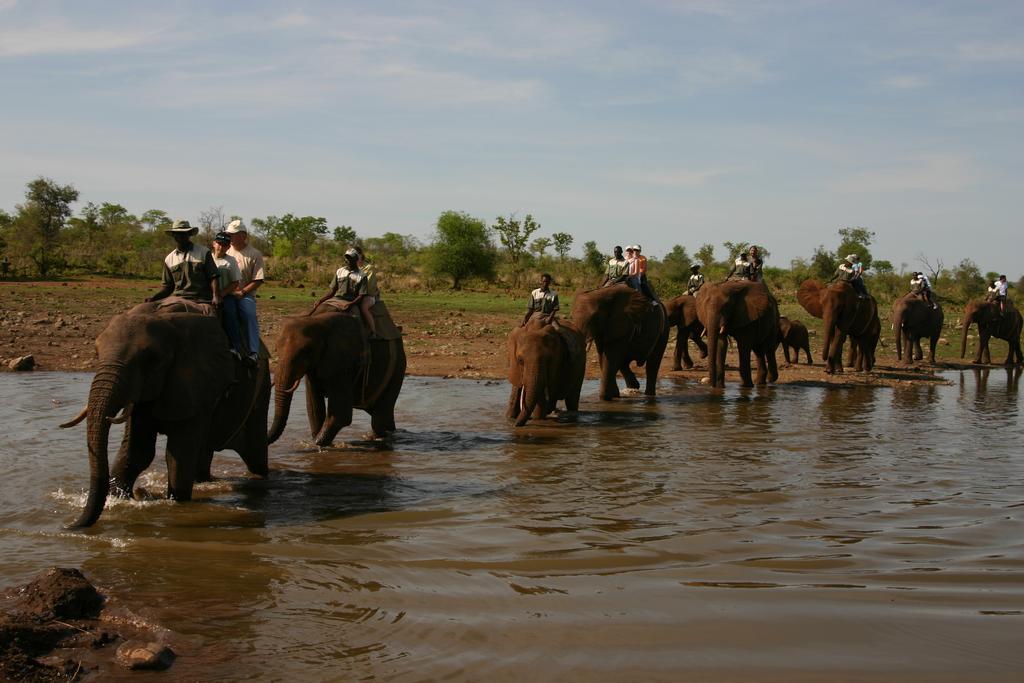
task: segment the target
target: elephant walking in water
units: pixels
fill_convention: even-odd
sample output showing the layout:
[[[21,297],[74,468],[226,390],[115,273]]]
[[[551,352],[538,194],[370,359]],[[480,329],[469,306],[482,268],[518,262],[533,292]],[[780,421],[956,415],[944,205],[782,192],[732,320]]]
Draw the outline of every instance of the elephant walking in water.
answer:
[[[506,417],[515,420],[516,426],[523,426],[531,417],[542,418],[555,409],[557,401],[564,400],[567,411],[576,413],[585,372],[586,354],[584,337],[570,321],[543,322],[538,315],[525,325],[516,328],[508,335],[509,364],[508,377],[512,387]]]
[[[739,369],[742,386],[753,387],[754,383],[751,372],[750,353],[756,354],[758,367],[757,385],[778,379],[775,351],[777,344],[779,320],[778,305],[763,282],[731,281],[718,284],[707,284],[696,293],[697,315],[707,331],[709,353],[708,376],[712,387],[724,387],[724,377],[728,335],[736,339],[739,355]]]
[[[1020,342],[1022,327],[1022,315],[1008,298],[1005,302],[1005,311],[1000,315],[998,303],[982,300],[969,302],[965,308],[962,321],[962,336],[960,357],[964,359],[966,352],[967,335],[972,325],[977,324],[979,339],[978,351],[972,363],[991,363],[991,356],[989,346],[991,336],[1008,341],[1009,351],[1005,365],[1012,365],[1024,362]]]
[[[378,318],[378,339],[367,339],[360,319],[331,308],[321,308],[315,314],[292,317],[283,324],[277,342],[278,365],[275,374],[275,411],[267,441],[271,444],[280,437],[287,423],[293,393],[302,379],[306,381],[307,416],[311,433],[317,446],[329,446],[342,428],[352,424],[353,408],[359,408],[370,414],[373,437],[383,437],[395,431],[394,407],[402,387],[406,368],[406,357],[401,335],[393,325],[391,334]]]
[[[615,375],[621,372],[629,388],[638,389],[639,383],[628,365],[635,360],[640,367],[646,365],[646,395],[655,396],[657,380],[668,337],[668,329],[664,305],[653,302],[624,284],[575,293],[572,311],[572,319],[588,342],[594,342],[601,367],[600,400],[610,400],[620,397]]]
[[[688,341],[693,341],[699,350],[701,358],[706,358],[708,354],[708,347],[701,338],[704,332],[704,327],[697,315],[696,299],[693,295],[683,294],[668,301],[665,305],[667,317],[667,324],[677,330],[676,344],[673,356],[673,370],[680,370],[693,368],[693,361],[689,355]]]
[[[920,360],[924,357],[920,342],[921,338],[928,338],[930,344],[929,363],[935,364],[935,351],[941,333],[944,318],[941,305],[935,302],[934,306],[916,294],[909,293],[893,301],[892,312],[892,319],[897,359],[909,366],[913,360]]]
[[[166,456],[168,497],[182,502],[191,498],[194,482],[210,479],[210,463],[214,450],[233,449],[241,456],[251,474],[268,475],[266,424],[270,390],[268,355],[263,347],[255,370],[243,367],[232,359],[226,336],[217,318],[189,313],[139,313],[116,314],[96,340],[99,367],[91,384],[87,405],[78,417],[60,426],[70,427],[86,418],[90,471],[90,487],[86,507],[71,527],[89,527],[98,520],[112,487],[116,496],[131,497],[136,479],[154,460],[157,434],[167,434]],[[107,446],[110,425],[125,423],[125,432],[113,469],[109,468]]]
[[[870,371],[874,365],[875,353],[880,334],[881,327],[877,312],[877,303],[873,297],[859,298],[854,287],[847,282],[837,282],[827,287],[817,280],[810,279],[803,282],[798,289],[797,298],[802,307],[814,317],[822,319],[824,324],[824,337],[822,353],[827,373],[843,372],[842,349],[847,337],[852,341],[848,365],[855,365],[857,371]]]

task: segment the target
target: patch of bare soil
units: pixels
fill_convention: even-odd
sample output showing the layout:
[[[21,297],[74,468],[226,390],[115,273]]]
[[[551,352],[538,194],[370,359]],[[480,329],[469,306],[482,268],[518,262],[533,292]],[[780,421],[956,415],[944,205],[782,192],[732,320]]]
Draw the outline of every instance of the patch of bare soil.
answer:
[[[94,371],[96,360],[93,342],[113,315],[140,302],[153,289],[150,283],[103,280],[54,283],[0,282],[0,360],[5,371],[10,360],[32,354],[37,369],[64,371]],[[496,313],[405,308],[397,303],[390,305],[393,318],[403,328],[409,375],[501,380],[506,377],[507,365],[506,336],[518,322],[518,318]],[[897,365],[895,357],[886,347],[880,347],[877,367],[870,373],[847,372],[828,376],[819,360],[812,366],[780,367],[780,383],[811,383],[877,385],[943,381],[935,373],[943,369],[973,367],[969,364],[944,363],[934,367],[919,363],[909,368]],[[261,331],[273,359],[276,337],[284,317],[307,312],[308,301],[278,301],[262,296],[259,305]],[[675,341],[673,332],[662,368],[663,376],[670,375],[672,351]],[[727,382],[738,382],[734,352],[728,361]],[[588,377],[597,377],[600,371],[593,351],[588,358]],[[698,376],[707,369],[702,361],[697,361],[698,370],[682,371],[679,376]]]

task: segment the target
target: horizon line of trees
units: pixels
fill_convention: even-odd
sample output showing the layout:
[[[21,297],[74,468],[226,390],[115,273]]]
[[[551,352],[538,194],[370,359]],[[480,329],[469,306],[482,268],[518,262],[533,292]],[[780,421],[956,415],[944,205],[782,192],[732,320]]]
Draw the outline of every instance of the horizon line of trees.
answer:
[[[360,236],[352,225],[331,226],[324,217],[283,214],[248,219],[252,242],[267,256],[270,278],[290,285],[305,282],[320,284],[329,281],[348,247],[358,243],[377,265],[385,285],[391,287],[463,287],[471,283],[521,288],[543,270],[551,273],[561,286],[593,286],[599,283],[610,255],[601,251],[594,240],[583,242],[581,258],[569,255],[575,238],[564,230],[541,235],[542,226],[532,214],[497,216],[492,224],[461,211],[449,210],[439,215],[430,242],[425,244],[415,237],[389,231],[378,237]],[[165,210],[151,209],[136,216],[117,202],[87,203],[75,215],[71,207],[80,197],[75,188],[41,176],[27,183],[24,201],[11,212],[0,209],[0,249],[15,275],[44,278],[56,275],[93,274],[158,278],[171,242],[163,233],[173,222]],[[875,259],[870,250],[876,233],[864,227],[840,227],[835,251],[819,244],[807,258],[793,259],[787,269],[765,264],[765,279],[778,289],[794,289],[806,278],[830,279],[842,257],[855,252],[868,270],[869,286],[879,294],[896,296],[905,292],[908,264],[901,263],[898,271],[889,260]],[[752,246],[747,242],[722,241],[725,257],[716,259],[716,246],[705,242],[692,255],[678,243],[660,260],[648,256],[649,278],[662,298],[684,291],[692,263],[699,263],[708,281],[724,278],[737,255]],[[997,273],[985,273],[969,258],[950,268],[921,254],[917,260],[942,297],[959,302],[981,295]],[[211,207],[198,215],[199,243],[207,244],[220,229],[239,216],[225,214],[222,207]],[[764,259],[771,253],[765,245],[757,244]]]

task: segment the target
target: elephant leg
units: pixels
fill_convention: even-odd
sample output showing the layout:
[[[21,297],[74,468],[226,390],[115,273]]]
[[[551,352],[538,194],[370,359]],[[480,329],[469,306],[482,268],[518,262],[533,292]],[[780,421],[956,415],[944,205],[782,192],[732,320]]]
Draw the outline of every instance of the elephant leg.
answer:
[[[786,341],[781,344],[784,354],[786,368],[791,365],[791,360],[790,355],[789,346]],[[794,362],[798,357],[799,351],[794,346]]]
[[[311,375],[306,377],[306,394],[307,414],[310,430],[310,434],[314,437],[321,432],[326,416],[326,409],[324,392],[320,382]]]
[[[330,446],[340,429],[348,426],[352,423],[353,409],[353,402],[350,388],[347,387],[329,395],[326,417],[320,432],[315,439],[316,445],[322,447]]]
[[[741,386],[746,387],[754,387],[752,379],[750,354],[752,350],[747,344],[738,341],[737,346],[739,361],[739,371],[741,382]]]
[[[667,344],[667,335],[663,342],[655,344],[655,347],[645,363],[645,374],[646,378],[645,385],[645,395],[650,396],[656,396],[657,383],[665,347]]]
[[[936,335],[929,338],[929,363],[933,365],[935,364],[935,353],[939,337]]]
[[[197,455],[195,477],[195,482],[209,482],[214,480],[211,471],[214,452],[212,447],[203,447]]]
[[[688,346],[688,342],[684,340],[682,348],[682,367],[688,369],[692,369],[694,365],[692,358],[689,353]],[[673,369],[678,370],[680,369],[678,359]]]
[[[708,352],[708,347],[706,343],[701,339],[701,334],[694,332],[691,337],[695,344],[698,348],[700,352],[700,356],[702,359],[707,358]]]
[[[690,361],[687,351],[687,340],[684,334],[680,330],[677,334],[676,346],[673,355],[673,364],[672,368],[675,372],[683,369],[682,360],[685,355],[687,361],[686,366],[688,368],[692,367],[692,361]]]
[[[921,344],[920,337],[915,337],[914,342],[915,347],[914,360],[918,361],[923,360],[924,355],[923,350]]]
[[[176,425],[175,429],[168,434],[165,456],[167,465],[168,491],[168,498],[178,501],[191,501],[195,477],[198,455],[206,445],[209,427],[209,415],[204,419]]]
[[[130,498],[138,476],[151,465],[154,459],[157,433],[151,417],[140,410],[133,415],[126,424],[124,436],[115,462],[111,470],[111,494],[120,497]]]
[[[624,380],[624,382],[627,388],[637,390],[640,388],[640,384],[635,374],[632,370],[628,361],[625,361],[619,371]]]
[[[806,359],[806,365],[813,365],[813,361],[809,345],[809,343],[805,342],[803,349],[805,353]]]
[[[602,356],[601,371],[601,380],[599,396],[600,400],[612,400],[620,397],[616,376],[618,368],[621,363],[617,359],[606,353]]]

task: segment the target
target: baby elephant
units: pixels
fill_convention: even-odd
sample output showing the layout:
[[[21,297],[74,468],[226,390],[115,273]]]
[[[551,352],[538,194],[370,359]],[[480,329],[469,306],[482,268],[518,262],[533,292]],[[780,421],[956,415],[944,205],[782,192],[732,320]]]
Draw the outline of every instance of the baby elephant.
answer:
[[[779,321],[779,339],[783,349],[786,365],[791,365],[790,348],[794,349],[792,363],[798,363],[800,349],[804,351],[807,365],[813,365],[809,344],[809,336],[808,329],[803,323],[780,316]]]

